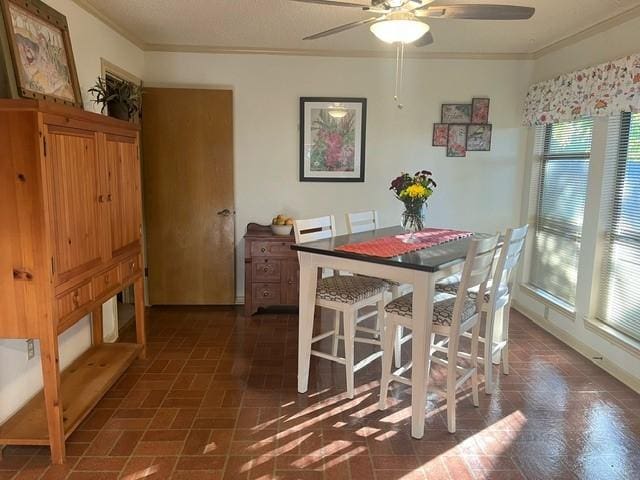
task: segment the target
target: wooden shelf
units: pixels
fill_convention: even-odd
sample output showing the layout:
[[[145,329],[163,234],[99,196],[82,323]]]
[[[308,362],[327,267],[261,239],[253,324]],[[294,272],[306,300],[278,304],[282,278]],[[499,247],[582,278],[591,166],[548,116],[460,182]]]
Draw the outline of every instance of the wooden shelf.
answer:
[[[129,343],[116,343],[93,346],[76,360],[61,373],[61,386],[65,439],[69,436],[135,359],[143,346]],[[0,427],[0,445],[49,445],[49,439],[44,396],[42,390]]]

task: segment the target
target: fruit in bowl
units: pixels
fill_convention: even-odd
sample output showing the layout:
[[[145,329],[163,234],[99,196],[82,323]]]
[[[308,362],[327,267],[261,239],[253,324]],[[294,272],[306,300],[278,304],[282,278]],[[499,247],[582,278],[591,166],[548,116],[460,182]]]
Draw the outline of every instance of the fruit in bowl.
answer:
[[[272,219],[271,227],[272,231],[275,235],[286,236],[290,235],[293,225],[293,219],[284,215],[280,214]]]

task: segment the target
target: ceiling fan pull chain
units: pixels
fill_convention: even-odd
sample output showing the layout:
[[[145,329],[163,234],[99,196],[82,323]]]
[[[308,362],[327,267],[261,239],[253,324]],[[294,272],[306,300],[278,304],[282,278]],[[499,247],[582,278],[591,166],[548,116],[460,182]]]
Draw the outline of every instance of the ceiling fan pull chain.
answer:
[[[398,102],[398,93],[399,73],[399,69],[400,63],[399,59],[400,51],[400,46],[397,42],[396,45],[396,60],[395,79],[394,100],[397,104]]]
[[[400,63],[399,82],[398,95],[400,96],[402,92],[403,81],[404,77],[404,50],[405,46],[404,42],[401,42],[400,49]],[[403,104],[400,101],[400,99],[398,99],[398,108],[401,109],[403,108]]]

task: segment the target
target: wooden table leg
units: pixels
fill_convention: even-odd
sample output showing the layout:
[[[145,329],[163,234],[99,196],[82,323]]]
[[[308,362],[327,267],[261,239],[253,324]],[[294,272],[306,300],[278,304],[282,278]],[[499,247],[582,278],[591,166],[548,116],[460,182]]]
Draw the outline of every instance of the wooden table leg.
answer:
[[[103,318],[102,303],[91,313],[92,333],[92,343],[94,346],[101,345],[103,342],[104,333],[103,332]]]
[[[44,388],[44,397],[52,462],[56,464],[63,464],[65,461],[65,438],[62,411],[62,404],[60,378],[58,346],[57,335],[53,324],[43,334],[40,339],[40,348],[42,369]]]
[[[146,332],[145,313],[144,290],[144,277],[140,276],[134,283],[135,311],[136,333],[137,341],[142,347],[139,358],[146,359]]]
[[[311,344],[315,307],[317,279],[317,268],[313,266],[310,255],[302,252],[299,253],[300,266],[299,316],[298,362],[298,393],[305,393],[308,389],[309,368],[310,362]]]
[[[427,365],[427,357],[431,347],[427,345],[431,338],[432,324],[433,302],[435,283],[432,275],[425,272],[415,272],[413,288],[413,316],[412,363],[411,377],[412,385],[411,401],[412,415],[412,437],[419,439],[423,438],[424,433],[426,402],[426,395],[429,371]]]

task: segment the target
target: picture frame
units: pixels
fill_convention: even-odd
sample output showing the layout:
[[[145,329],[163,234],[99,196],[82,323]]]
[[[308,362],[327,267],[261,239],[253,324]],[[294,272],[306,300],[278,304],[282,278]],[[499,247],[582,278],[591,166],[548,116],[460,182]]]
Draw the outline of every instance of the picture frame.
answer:
[[[7,81],[11,82],[9,90],[21,97],[49,101],[81,108],[82,100],[66,17],[39,0],[0,0],[0,11],[2,15],[6,44],[11,63],[4,61],[12,70],[7,76]]]
[[[448,129],[448,136],[446,156],[449,157],[466,157],[467,129],[467,124],[449,124]]]
[[[448,139],[448,124],[438,123],[434,123],[433,132],[432,142],[432,146],[437,147],[446,147]]]
[[[471,124],[489,124],[489,118],[490,98],[472,98],[472,105]]]
[[[442,104],[441,111],[441,123],[446,124],[467,124],[471,122],[471,110],[472,112],[471,104]]]
[[[491,151],[492,131],[492,124],[470,124],[467,128],[466,151]]]
[[[365,182],[365,159],[367,98],[327,97],[300,97],[300,145],[299,178],[300,182]]]

